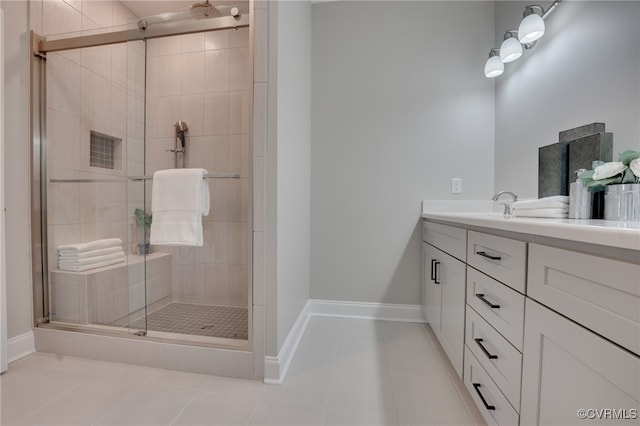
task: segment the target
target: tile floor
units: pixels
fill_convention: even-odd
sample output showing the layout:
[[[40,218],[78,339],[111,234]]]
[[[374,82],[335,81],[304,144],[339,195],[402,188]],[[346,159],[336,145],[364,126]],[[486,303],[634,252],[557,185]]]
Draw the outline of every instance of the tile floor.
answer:
[[[180,303],[169,303],[161,308],[148,314],[146,318],[146,326],[147,330],[190,335],[195,335],[233,339],[248,340],[248,315],[247,308],[243,308],[223,306]],[[145,323],[143,318],[125,326],[132,328],[145,329]]]
[[[417,324],[327,317],[312,317],[291,366],[285,385],[265,385],[257,381],[224,378],[125,365],[43,353],[37,353],[11,364],[8,372],[1,376],[1,409],[2,425],[329,425],[463,425],[484,424],[480,416],[448,362],[443,361],[443,354],[428,326]]]

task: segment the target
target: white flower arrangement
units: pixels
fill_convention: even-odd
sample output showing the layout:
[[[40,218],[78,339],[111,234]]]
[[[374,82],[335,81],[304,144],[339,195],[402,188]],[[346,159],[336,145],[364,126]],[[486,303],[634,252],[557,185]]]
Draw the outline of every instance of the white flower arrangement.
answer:
[[[580,178],[590,192],[596,192],[603,191],[607,185],[616,184],[625,184],[640,183],[640,151],[628,150],[619,154],[619,161],[603,163],[582,174]]]

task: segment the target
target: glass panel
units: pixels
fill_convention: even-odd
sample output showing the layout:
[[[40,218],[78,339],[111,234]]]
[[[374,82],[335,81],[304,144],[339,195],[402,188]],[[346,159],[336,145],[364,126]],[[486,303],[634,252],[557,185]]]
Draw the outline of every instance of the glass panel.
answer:
[[[145,175],[145,114],[146,44],[143,40],[128,41],[125,46],[126,60],[126,115],[123,119],[126,125],[127,148],[126,152],[127,160],[126,207],[125,216],[128,220],[129,245],[128,250],[128,273],[126,280],[128,287],[129,332],[139,334],[146,334],[147,304],[147,273],[146,262],[149,249],[148,241],[150,221],[145,208],[145,189],[147,182],[143,179],[134,179]]]
[[[171,267],[170,297],[165,304],[155,303],[160,298],[150,293],[166,286],[151,269],[158,267],[148,261],[149,316],[148,331],[248,340],[249,264],[250,237],[248,215],[249,181],[249,119],[251,82],[248,27],[150,39],[147,44],[147,126],[146,139],[148,176],[157,170],[179,167],[206,169],[209,174],[228,173],[238,174],[240,179],[208,179],[211,204],[210,213],[202,218],[203,230],[203,246],[154,246],[154,255],[165,254]],[[181,147],[183,134],[185,150],[175,158],[171,150]],[[176,124],[180,121],[188,127],[184,134],[177,133]],[[150,191],[146,205],[150,208]]]
[[[128,104],[127,71],[124,67],[128,60],[126,43],[48,53],[47,58],[47,206],[50,284],[50,317],[52,321],[84,325],[107,325],[120,327],[129,323],[132,295],[127,287],[128,221],[126,212],[127,186]]]

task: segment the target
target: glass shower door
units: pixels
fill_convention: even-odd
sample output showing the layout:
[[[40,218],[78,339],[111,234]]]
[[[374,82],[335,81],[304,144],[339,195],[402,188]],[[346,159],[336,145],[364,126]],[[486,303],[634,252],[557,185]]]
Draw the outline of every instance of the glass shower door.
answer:
[[[140,334],[146,334],[146,276],[145,253],[137,244],[145,240],[144,210],[145,184],[144,175],[145,41],[136,40],[131,42],[48,52],[46,66],[46,169],[48,270],[49,276],[49,316],[51,322],[83,326],[105,327]],[[89,253],[63,247],[77,244],[98,244]],[[136,219],[136,211],[139,207],[143,220],[141,227]]]
[[[147,188],[151,182],[145,178],[145,101],[146,79],[146,42],[142,40],[133,40],[126,43],[126,59],[127,69],[126,92],[126,167],[126,209],[125,213],[128,223],[128,265],[126,278],[129,322],[127,326],[131,334],[146,335],[147,329],[147,261],[150,256],[149,235],[151,219],[150,213],[145,209]]]

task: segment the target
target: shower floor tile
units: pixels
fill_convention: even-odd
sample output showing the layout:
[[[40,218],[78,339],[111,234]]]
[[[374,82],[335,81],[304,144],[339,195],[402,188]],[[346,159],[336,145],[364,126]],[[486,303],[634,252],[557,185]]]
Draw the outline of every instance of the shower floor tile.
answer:
[[[248,340],[248,312],[247,308],[179,303],[171,303],[147,315],[147,330],[163,332],[244,340]],[[129,324],[129,328],[137,328],[144,329],[144,319],[139,319]]]

